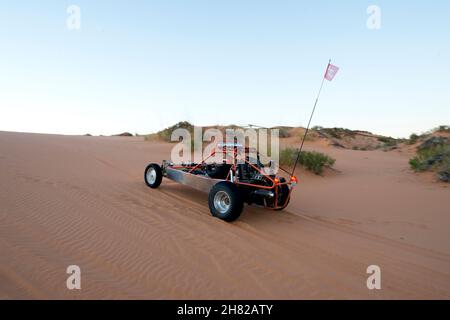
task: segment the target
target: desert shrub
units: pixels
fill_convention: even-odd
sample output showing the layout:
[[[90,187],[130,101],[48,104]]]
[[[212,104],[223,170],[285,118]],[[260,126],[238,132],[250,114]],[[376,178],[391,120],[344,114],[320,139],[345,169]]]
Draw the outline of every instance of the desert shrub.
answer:
[[[450,126],[446,125],[442,125],[433,130],[436,132],[443,132],[450,133]]]
[[[317,137],[317,132],[315,132],[312,130],[310,130],[307,134],[305,140],[306,141],[315,141]],[[300,133],[299,136],[300,141],[302,141],[304,138],[305,137],[305,133]]]
[[[412,169],[416,171],[425,171],[432,168],[436,165],[443,163],[450,155],[450,151],[448,147],[444,146],[435,146],[433,147],[419,150],[416,155],[416,156],[412,158],[409,162]]]
[[[337,139],[341,139],[346,136],[354,137],[356,134],[356,132],[352,130],[343,128],[338,128],[334,127],[336,128],[321,128],[320,131],[332,137]]]
[[[281,150],[281,151],[279,155],[279,162],[281,166],[291,167],[293,166],[296,159],[297,152],[296,149],[292,148],[288,148]]]
[[[419,172],[427,170],[428,166],[427,164],[426,157],[424,160],[424,158],[420,156],[417,156],[409,160],[410,167],[414,170],[414,171]]]
[[[332,167],[336,160],[332,158],[325,154],[319,152],[311,151],[302,151],[301,155],[300,153],[299,164],[301,165],[306,169],[313,172],[318,175],[322,174],[324,167]],[[285,148],[280,153],[280,165],[287,167],[293,167],[297,156],[297,150],[293,148]]]
[[[279,130],[279,138],[287,138],[291,136],[290,128],[284,127],[276,127],[278,128],[274,128]]]
[[[439,169],[437,173],[438,179],[444,182],[450,182],[450,161],[447,160],[447,161],[442,164]]]
[[[157,136],[165,141],[170,142],[171,142],[171,136],[173,131],[179,128],[183,128],[188,130],[192,135],[194,126],[188,122],[186,121],[182,121],[184,122],[180,122],[172,126],[158,132],[157,131]]]
[[[114,136],[121,137],[131,137],[134,135],[128,132],[123,132],[125,133],[122,133],[114,135]]]
[[[300,155],[300,157],[299,161],[302,166],[316,174],[322,174],[324,166],[325,167],[332,167],[336,160],[322,153],[316,152],[305,152]]]
[[[387,137],[381,136],[382,137],[378,137],[378,141],[384,144],[382,146],[389,147],[397,145],[397,140],[391,137]]]
[[[428,152],[433,150],[434,149],[442,147],[449,146],[450,142],[447,137],[445,137],[434,136],[427,139],[417,148],[419,152]]]
[[[159,136],[158,135],[154,133],[155,134],[148,134],[144,135],[144,141],[154,141],[159,139]]]
[[[441,125],[425,132],[420,135],[421,138],[425,138],[430,136],[435,133],[450,133],[450,126],[446,125]]]
[[[418,148],[416,156],[409,160],[410,167],[416,172],[429,171],[436,171],[439,179],[446,182],[450,182],[450,140],[444,137],[431,137],[423,142]]]
[[[409,138],[408,143],[409,144],[411,145],[416,143],[420,137],[420,136],[414,133],[412,134],[411,134]]]

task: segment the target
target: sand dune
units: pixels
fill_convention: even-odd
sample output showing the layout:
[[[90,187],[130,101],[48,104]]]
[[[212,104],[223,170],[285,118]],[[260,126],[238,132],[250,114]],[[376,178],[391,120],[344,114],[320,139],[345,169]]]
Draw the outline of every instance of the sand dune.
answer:
[[[365,298],[450,299],[450,189],[446,186],[408,171],[408,154],[400,152],[342,150],[322,145],[306,145],[331,154],[337,159],[336,171],[320,177],[299,171],[300,183],[287,210],[280,213],[247,206],[239,221],[229,224],[210,217],[206,195],[165,180],[159,189],[151,190],[143,183],[143,171],[147,163],[160,161],[170,155],[171,144],[147,142],[138,137],[81,137],[0,132],[0,299],[93,299],[97,298],[154,299],[182,298],[187,299],[282,299],[352,299]],[[79,265],[82,272],[82,290],[69,291],[66,287],[66,267],[73,264]],[[366,286],[366,268],[373,264],[380,265],[382,272],[382,290],[369,291]]]

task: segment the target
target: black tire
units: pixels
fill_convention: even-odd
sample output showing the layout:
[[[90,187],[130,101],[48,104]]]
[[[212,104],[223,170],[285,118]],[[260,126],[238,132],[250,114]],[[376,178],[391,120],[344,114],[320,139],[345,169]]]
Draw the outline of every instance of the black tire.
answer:
[[[218,183],[214,185],[209,194],[208,201],[210,211],[213,216],[223,220],[227,222],[231,222],[238,219],[243,209],[244,203],[243,198],[238,188],[232,183],[227,181],[223,181]]]
[[[279,194],[278,199],[278,204],[279,206],[283,206],[286,202],[286,205],[285,207],[275,209],[275,211],[281,211],[285,209],[289,203],[290,201],[290,197],[288,200],[287,198],[289,195],[289,187],[286,185],[282,185],[277,188],[279,188],[278,191]],[[286,199],[287,200],[287,204],[286,201]]]
[[[151,163],[146,168],[144,174],[144,179],[147,186],[154,189],[158,188],[162,181],[163,176],[161,167],[157,164]],[[153,172],[154,176],[153,177],[151,172]]]

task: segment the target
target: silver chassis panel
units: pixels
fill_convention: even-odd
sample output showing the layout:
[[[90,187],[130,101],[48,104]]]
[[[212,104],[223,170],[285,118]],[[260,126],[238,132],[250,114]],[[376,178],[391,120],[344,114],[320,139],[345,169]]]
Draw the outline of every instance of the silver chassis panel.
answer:
[[[179,183],[190,187],[197,190],[204,192],[209,193],[212,187],[217,183],[226,180],[218,179],[213,179],[209,177],[205,176],[191,174],[183,171],[167,167],[165,170],[166,174],[166,178]]]

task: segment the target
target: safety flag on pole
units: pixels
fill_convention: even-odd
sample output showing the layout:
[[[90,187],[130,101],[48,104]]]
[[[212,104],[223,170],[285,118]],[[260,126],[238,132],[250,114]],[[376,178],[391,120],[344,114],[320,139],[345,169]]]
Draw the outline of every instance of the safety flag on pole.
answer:
[[[313,116],[323,87],[324,85],[325,79],[329,81],[332,81],[339,70],[340,69],[336,66],[331,64],[331,59],[330,59],[323,79],[322,79],[320,88],[315,101],[314,106],[312,110],[306,130],[303,136],[303,138],[299,149],[298,150],[296,160],[293,166],[293,171],[292,169],[291,177],[294,177],[294,175],[297,164],[299,161],[303,146],[308,133]]]
[[[326,70],[324,77],[326,80],[331,81],[332,81],[339,69],[340,68],[336,66],[330,63],[329,63]]]

